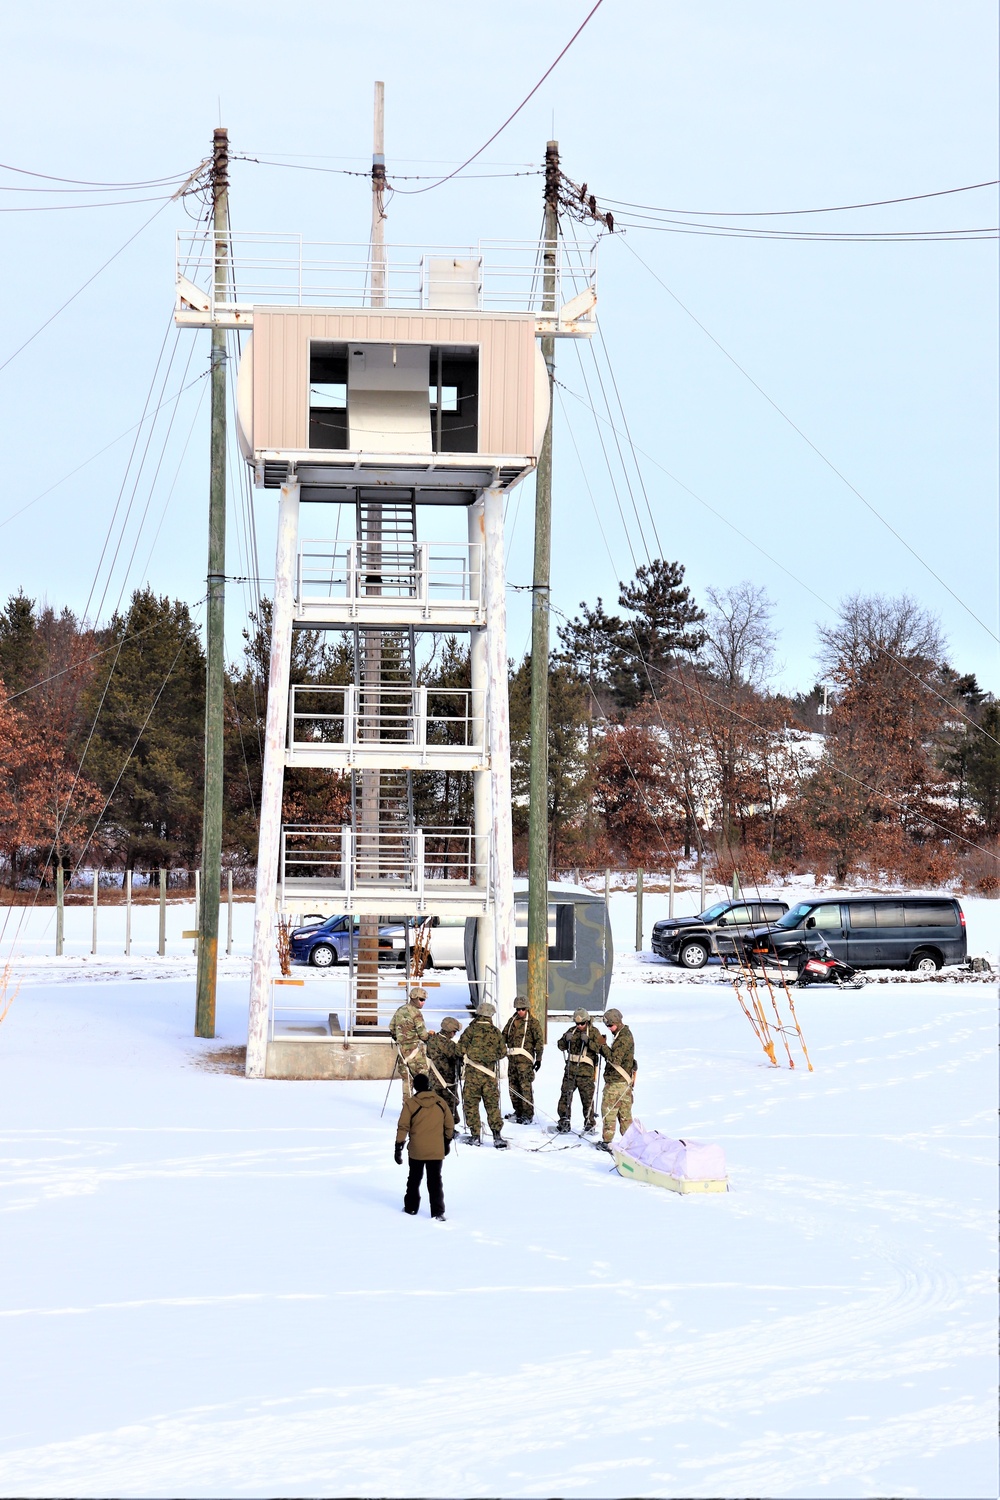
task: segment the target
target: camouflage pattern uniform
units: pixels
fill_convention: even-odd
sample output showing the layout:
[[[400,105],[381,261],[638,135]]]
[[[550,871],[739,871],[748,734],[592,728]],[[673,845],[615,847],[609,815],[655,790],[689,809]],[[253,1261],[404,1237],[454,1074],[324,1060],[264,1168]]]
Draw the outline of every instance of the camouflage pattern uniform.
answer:
[[[426,1047],[431,1087],[448,1105],[455,1120],[459,1118],[459,1093],[462,1058],[455,1040],[455,1035],[460,1029],[460,1023],[452,1017],[445,1017],[441,1024],[440,1032],[428,1037]]]
[[[497,1064],[508,1052],[502,1035],[489,1018],[493,1013],[493,1006],[485,1004],[480,1006],[476,1017],[468,1026],[457,1043],[458,1050],[466,1061],[463,1091],[463,1107],[466,1124],[472,1139],[479,1140],[481,1125],[479,1106],[481,1099],[485,1107],[489,1126],[495,1141],[501,1136],[502,1126],[496,1068]]]
[[[603,1054],[605,1044],[601,1035],[592,1023],[588,1012],[579,1010],[574,1013],[575,1024],[557,1041],[558,1048],[566,1053],[566,1066],[558,1106],[559,1130],[569,1130],[571,1126],[571,1112],[574,1092],[579,1092],[584,1118],[584,1130],[593,1129],[595,1122],[594,1101],[596,1088],[598,1060]]]
[[[428,1073],[426,1042],[428,1034],[419,1005],[406,1002],[396,1010],[389,1024],[389,1032],[396,1044],[399,1055],[399,1072],[402,1080],[404,1101],[412,1094],[411,1077]]]
[[[605,1081],[601,1103],[603,1141],[609,1144],[614,1138],[616,1122],[623,1136],[632,1122],[632,1101],[636,1065],[633,1034],[628,1026],[624,1025],[619,1011],[612,1010],[605,1013],[604,1019],[607,1025],[618,1025],[611,1046],[602,1043],[602,1054],[606,1060]]]
[[[522,1016],[516,1012],[505,1024],[502,1033],[508,1052],[508,1087],[515,1120],[522,1123],[531,1122],[534,1113],[533,1094],[534,1075],[541,1063],[544,1046],[542,1027],[529,1013]]]

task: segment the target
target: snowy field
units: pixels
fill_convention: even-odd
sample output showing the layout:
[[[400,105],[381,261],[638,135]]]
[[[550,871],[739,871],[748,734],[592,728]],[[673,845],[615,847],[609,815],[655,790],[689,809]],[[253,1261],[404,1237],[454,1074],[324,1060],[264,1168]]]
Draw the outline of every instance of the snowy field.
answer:
[[[0,1494],[34,1496],[872,1496],[996,1496],[996,996],[993,984],[877,985],[859,993],[803,992],[797,1006],[816,1072],[771,1070],[725,983],[658,983],[670,970],[623,955],[612,996],[635,1029],[640,1067],[636,1113],[648,1127],[722,1143],[729,1159],[730,1195],[686,1199],[618,1178],[590,1144],[509,1125],[510,1152],[458,1148],[445,1164],[448,1224],[400,1213],[404,1172],[391,1160],[398,1083],[380,1120],[385,1084],[254,1083],[200,1066],[224,1045],[245,1041],[245,959],[235,955],[221,986],[218,1043],[194,1042],[191,944],[176,942],[165,964],[103,955],[55,963],[25,935],[22,988],[0,1030],[0,1132],[3,1144]],[[971,952],[995,951],[1000,902],[967,902]],[[551,1045],[539,1080],[539,1102],[553,1116],[561,1068]],[[614,899],[620,951],[630,947],[632,901]],[[665,898],[647,899],[647,931]]]

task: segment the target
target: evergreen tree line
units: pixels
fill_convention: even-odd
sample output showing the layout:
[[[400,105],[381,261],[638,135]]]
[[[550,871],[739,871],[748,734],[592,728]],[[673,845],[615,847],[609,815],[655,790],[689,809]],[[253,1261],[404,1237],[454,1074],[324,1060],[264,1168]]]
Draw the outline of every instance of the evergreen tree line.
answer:
[[[669,868],[683,858],[702,860],[720,878],[762,879],[773,870],[930,883],[961,876],[972,889],[1000,891],[1000,702],[950,665],[937,621],[910,598],[854,595],[843,601],[835,622],[818,630],[817,655],[825,687],[790,697],[774,691],[776,636],[766,590],[747,582],[693,599],[680,564],[657,558],[620,585],[615,614],[599,598],[559,624],[549,667],[549,843],[551,868]],[[95,629],[17,593],[0,612],[0,877],[8,886],[51,882],[56,866],[116,871],[190,870],[200,864],[205,660],[200,633],[186,605],[143,589],[104,627]],[[248,874],[255,863],[269,661],[270,607],[266,599],[243,636],[241,656],[226,673],[224,862]],[[526,862],[531,657],[509,664],[515,863]],[[332,632],[297,631],[293,638],[291,682],[317,686],[348,685],[355,675],[352,637]],[[286,773],[285,821],[336,824],[350,816],[349,781],[327,772],[298,769]],[[427,771],[414,776],[414,815],[423,826],[471,824],[471,776]],[[438,639],[420,674],[429,691],[469,687],[469,657],[463,636]],[[383,635],[383,662],[391,672],[394,636]]]

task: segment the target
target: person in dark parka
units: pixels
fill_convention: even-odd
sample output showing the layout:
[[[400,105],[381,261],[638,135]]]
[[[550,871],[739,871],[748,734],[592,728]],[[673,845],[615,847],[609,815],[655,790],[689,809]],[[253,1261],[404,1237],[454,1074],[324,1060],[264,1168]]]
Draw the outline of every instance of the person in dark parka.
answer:
[[[416,1216],[420,1206],[420,1188],[426,1168],[428,1193],[432,1218],[445,1223],[445,1207],[442,1179],[443,1158],[449,1153],[454,1131],[454,1120],[448,1105],[440,1095],[431,1091],[427,1074],[417,1074],[413,1079],[414,1094],[403,1103],[397,1127],[394,1159],[401,1166],[403,1146],[409,1136],[409,1171],[404,1200],[404,1212]]]

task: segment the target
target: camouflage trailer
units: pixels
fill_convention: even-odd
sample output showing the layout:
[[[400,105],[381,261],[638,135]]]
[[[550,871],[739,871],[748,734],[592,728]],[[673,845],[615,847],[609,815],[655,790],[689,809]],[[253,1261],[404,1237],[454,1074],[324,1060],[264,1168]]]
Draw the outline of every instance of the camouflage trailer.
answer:
[[[609,912],[603,896],[573,885],[549,884],[548,891],[549,962],[548,967],[548,1008],[550,1012],[570,1012],[579,1007],[603,1012],[610,989],[614,954]],[[527,925],[528,893],[526,880],[514,880],[516,977],[518,992],[525,992],[527,981]],[[465,948],[471,1000],[478,1003],[488,961],[480,963],[475,918],[466,923]]]

